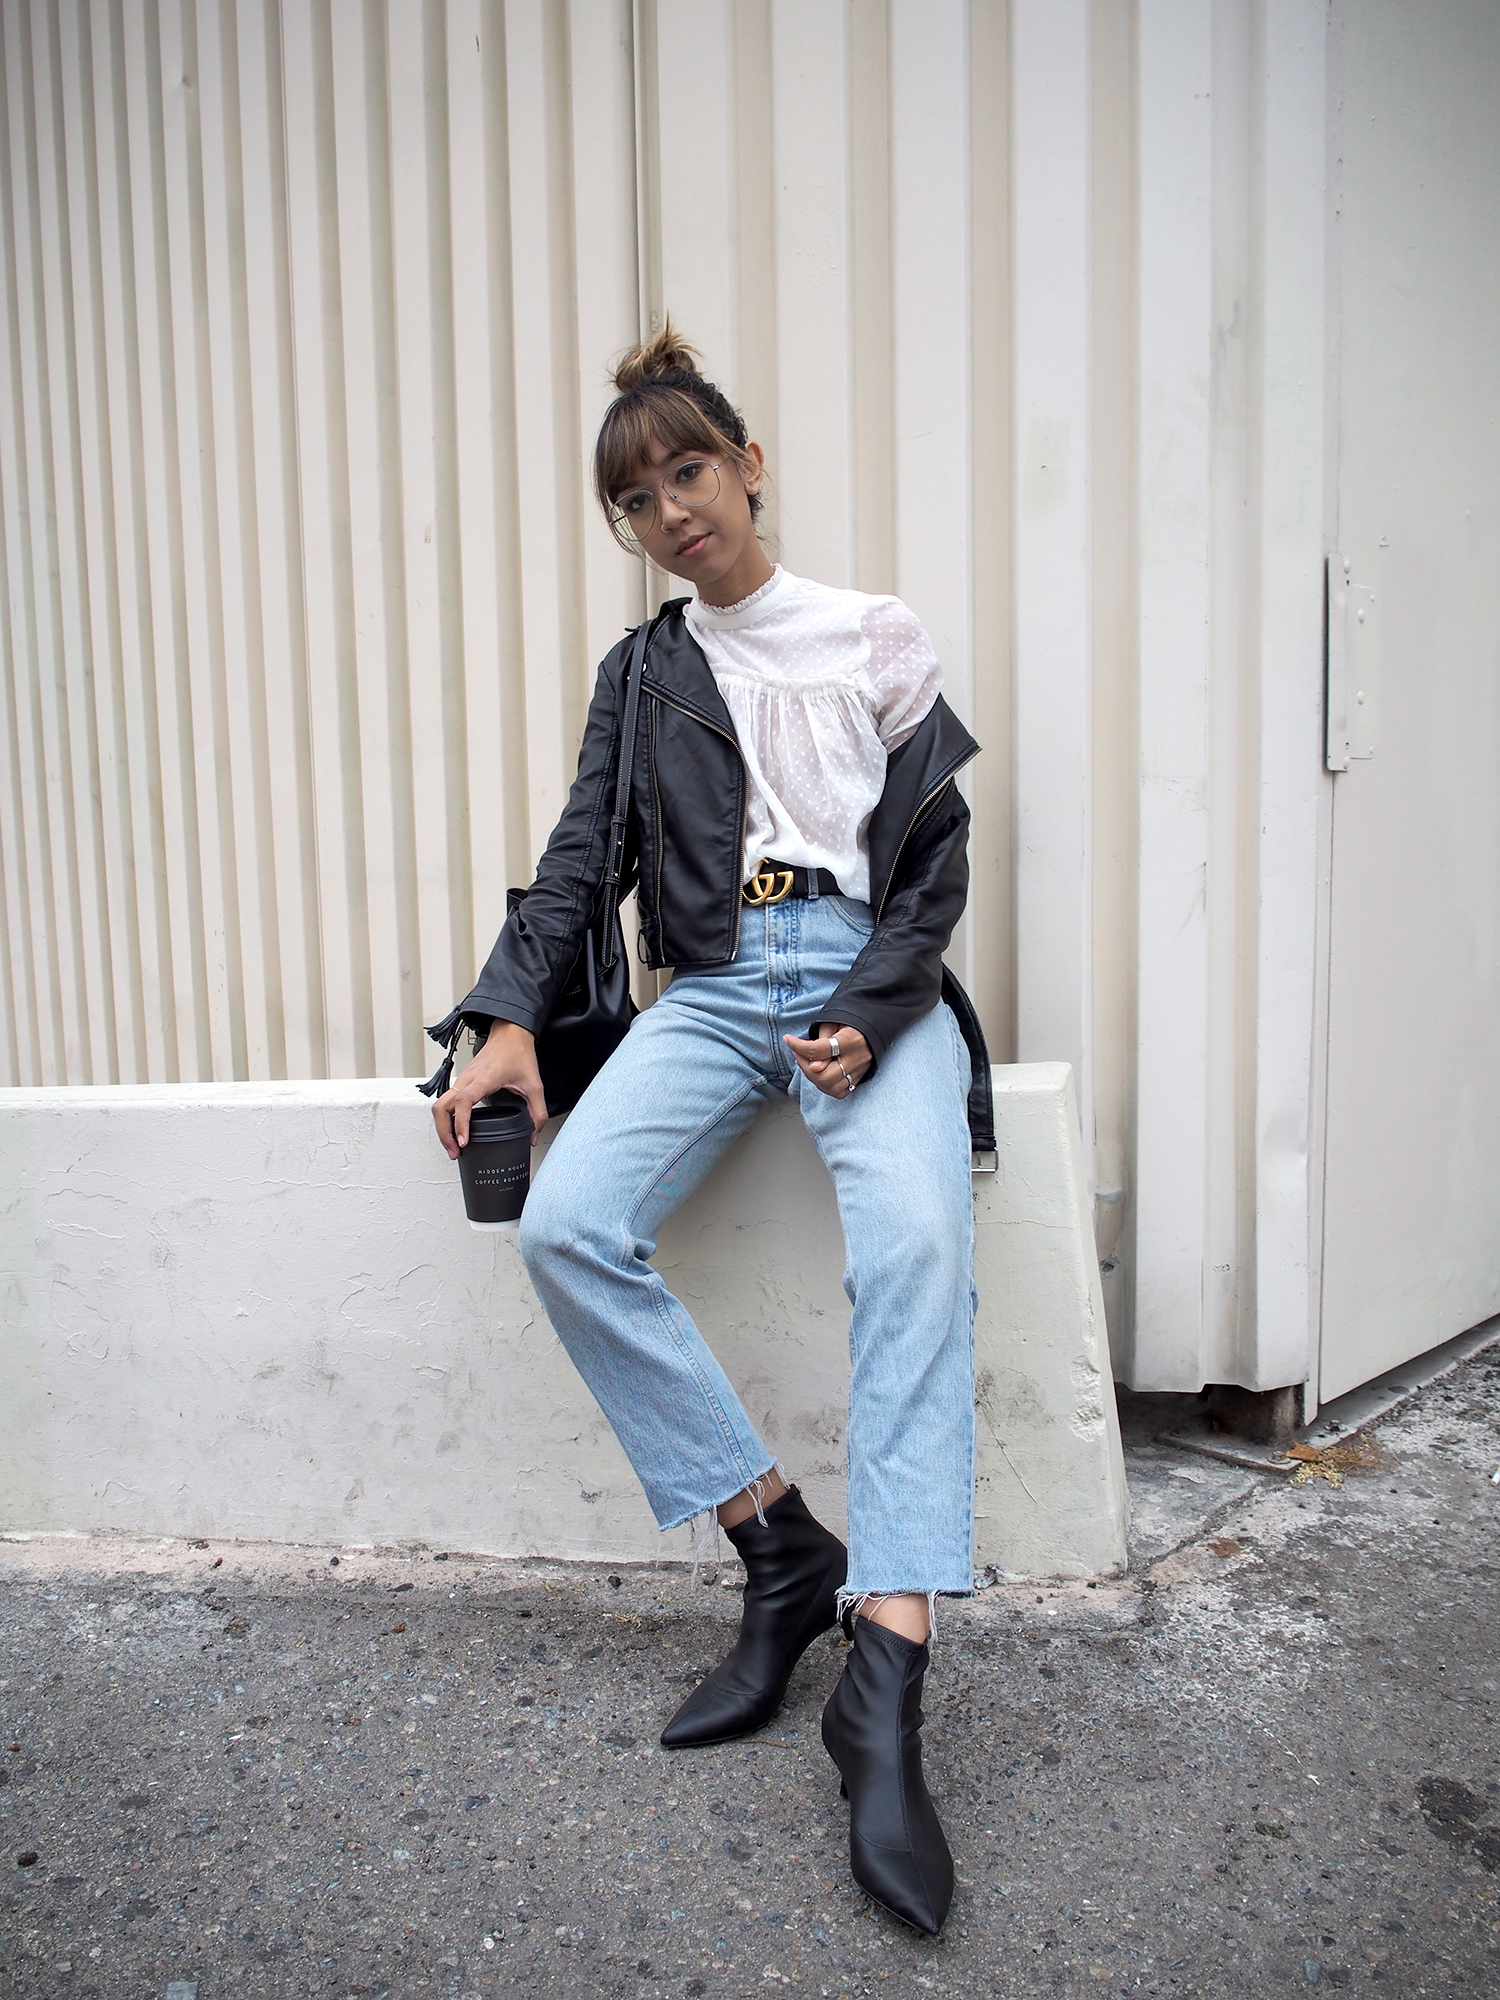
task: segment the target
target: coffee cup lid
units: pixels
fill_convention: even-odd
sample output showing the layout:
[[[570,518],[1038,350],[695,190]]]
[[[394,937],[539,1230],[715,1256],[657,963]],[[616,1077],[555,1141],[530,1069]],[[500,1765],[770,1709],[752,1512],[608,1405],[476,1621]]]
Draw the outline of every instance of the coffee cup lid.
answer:
[[[509,1136],[523,1130],[529,1133],[531,1129],[531,1115],[524,1099],[511,1091],[498,1091],[474,1105],[470,1114],[471,1131],[477,1126],[497,1136]]]

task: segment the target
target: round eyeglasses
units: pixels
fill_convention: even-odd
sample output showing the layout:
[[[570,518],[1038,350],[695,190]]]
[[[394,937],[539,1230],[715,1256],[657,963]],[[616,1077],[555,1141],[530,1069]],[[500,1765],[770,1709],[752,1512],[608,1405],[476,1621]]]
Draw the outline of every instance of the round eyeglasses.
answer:
[[[658,510],[655,486],[637,486],[622,493],[611,508],[608,519],[616,537],[628,550],[635,551],[641,547],[657,522]],[[720,496],[720,462],[690,459],[677,467],[674,473],[660,483],[660,488],[674,504],[688,509],[710,505]]]

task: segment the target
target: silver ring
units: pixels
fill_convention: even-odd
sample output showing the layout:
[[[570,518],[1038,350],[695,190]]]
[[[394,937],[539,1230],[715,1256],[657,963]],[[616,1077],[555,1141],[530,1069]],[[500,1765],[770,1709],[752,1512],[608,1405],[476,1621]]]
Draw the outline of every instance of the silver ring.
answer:
[[[839,1042],[836,1034],[830,1038],[830,1050],[831,1058],[838,1062],[840,1057]]]
[[[854,1079],[850,1078],[841,1060],[835,1057],[838,1062],[838,1066],[847,1086],[846,1095],[851,1094],[856,1087]]]

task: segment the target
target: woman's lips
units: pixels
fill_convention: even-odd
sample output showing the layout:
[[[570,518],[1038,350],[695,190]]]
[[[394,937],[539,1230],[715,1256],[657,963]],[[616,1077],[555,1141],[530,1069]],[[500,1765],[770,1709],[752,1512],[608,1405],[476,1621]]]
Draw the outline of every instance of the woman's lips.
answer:
[[[709,537],[705,532],[692,538],[679,546],[678,557],[693,556],[700,552]]]

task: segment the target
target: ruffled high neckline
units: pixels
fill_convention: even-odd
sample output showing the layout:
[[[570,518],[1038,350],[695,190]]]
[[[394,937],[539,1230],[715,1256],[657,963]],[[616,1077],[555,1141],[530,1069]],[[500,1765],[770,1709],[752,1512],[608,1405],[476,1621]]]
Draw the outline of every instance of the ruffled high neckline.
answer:
[[[701,620],[706,629],[729,630],[755,622],[795,580],[778,563],[769,579],[745,598],[726,606],[710,605],[699,596],[693,599],[690,607],[695,620]]]

